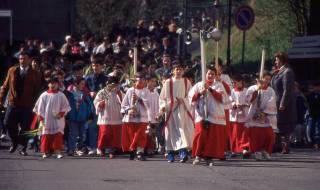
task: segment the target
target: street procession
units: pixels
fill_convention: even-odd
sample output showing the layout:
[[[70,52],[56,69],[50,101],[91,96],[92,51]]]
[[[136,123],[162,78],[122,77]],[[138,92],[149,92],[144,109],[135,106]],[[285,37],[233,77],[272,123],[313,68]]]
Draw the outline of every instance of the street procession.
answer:
[[[99,2],[74,1],[66,11],[70,18],[58,22],[70,22],[65,31],[50,18],[53,25],[41,30],[44,24],[33,25],[33,21],[22,20],[20,8],[5,9],[13,5],[7,1],[0,4],[0,23],[12,23],[0,36],[0,156],[0,163],[14,164],[21,161],[30,162],[34,159],[44,164],[64,165],[62,163],[86,162],[103,164],[100,160],[120,169],[124,165],[152,167],[159,163],[166,163],[160,167],[190,167],[194,169],[204,167],[217,171],[223,166],[234,167],[235,163],[263,163],[284,162],[288,159],[311,159],[318,169],[320,138],[320,93],[319,62],[320,32],[316,24],[309,23],[304,35],[295,35],[284,45],[285,37],[280,37],[280,32],[273,32],[267,35],[278,38],[261,37],[267,33],[257,27],[271,21],[260,20],[268,6],[284,5],[286,1],[272,0],[270,4],[257,0],[231,1],[197,1],[189,0],[159,2],[144,0],[137,4],[104,0]],[[15,189],[8,181],[0,180],[4,184],[3,189]],[[100,18],[100,7],[111,12]],[[5,177],[8,166],[2,165],[0,170]],[[142,8],[134,16],[130,13],[138,7]],[[57,17],[64,10],[57,8]],[[228,186],[235,190],[243,186]],[[50,11],[43,18],[49,20]],[[103,188],[97,184],[92,189]],[[182,12],[177,8],[181,2]],[[162,12],[158,18],[158,12],[161,8]],[[66,185],[57,189],[67,189]],[[198,189],[191,185],[188,189]],[[319,3],[313,3],[320,8]],[[94,25],[96,21],[102,23]]]

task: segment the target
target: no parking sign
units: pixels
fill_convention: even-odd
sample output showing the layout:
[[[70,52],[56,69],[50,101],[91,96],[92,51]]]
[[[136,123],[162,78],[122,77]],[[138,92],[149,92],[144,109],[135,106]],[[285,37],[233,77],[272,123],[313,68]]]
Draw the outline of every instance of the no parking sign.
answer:
[[[238,8],[235,14],[235,23],[237,27],[241,30],[247,30],[253,25],[255,17],[255,15],[252,8],[248,6],[245,5]]]
[[[242,55],[242,65],[244,65],[245,53],[245,42],[246,30],[250,29],[254,22],[255,16],[255,15],[252,8],[248,6],[244,5],[244,6],[239,7],[235,13],[235,23],[238,28],[243,31],[243,36]]]

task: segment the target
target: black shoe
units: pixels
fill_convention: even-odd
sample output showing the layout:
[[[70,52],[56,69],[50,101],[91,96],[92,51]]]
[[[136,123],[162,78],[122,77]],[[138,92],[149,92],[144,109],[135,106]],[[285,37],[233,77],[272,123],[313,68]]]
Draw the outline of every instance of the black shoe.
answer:
[[[129,159],[130,160],[134,160],[135,156],[135,153],[134,152],[130,152]]]
[[[14,153],[16,151],[17,147],[17,145],[12,145],[9,149],[9,153]]]
[[[28,156],[28,152],[27,154],[26,150],[23,150],[19,151],[19,154],[23,156]]]
[[[137,160],[140,161],[146,161],[146,159],[143,154],[138,154],[137,156]]]

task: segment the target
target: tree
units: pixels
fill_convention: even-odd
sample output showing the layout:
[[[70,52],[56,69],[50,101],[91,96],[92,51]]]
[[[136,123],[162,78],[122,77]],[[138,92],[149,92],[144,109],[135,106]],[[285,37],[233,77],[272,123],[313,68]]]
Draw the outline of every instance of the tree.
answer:
[[[118,0],[77,0],[76,5],[76,31],[81,33],[85,32],[89,32],[101,35],[103,35],[111,31],[113,26],[117,25],[120,26],[133,26],[137,24],[138,20],[143,19],[150,21],[153,19],[157,19],[161,16],[172,16],[173,12],[179,10],[181,0],[168,0],[164,1],[154,0],[132,0],[128,1]]]

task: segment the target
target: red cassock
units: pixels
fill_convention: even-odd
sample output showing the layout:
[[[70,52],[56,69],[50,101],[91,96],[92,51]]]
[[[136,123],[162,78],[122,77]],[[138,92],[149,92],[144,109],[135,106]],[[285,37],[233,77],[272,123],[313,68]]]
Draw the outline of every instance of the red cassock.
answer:
[[[227,140],[227,130],[226,126],[222,125],[214,124],[210,123],[208,128],[206,128],[202,127],[202,122],[198,122],[200,123],[196,123],[195,127],[193,143],[192,154],[194,157],[197,156],[204,158],[225,158],[224,154]]]
[[[130,122],[126,123],[123,123],[122,134],[122,148],[124,152],[133,151],[134,151],[138,148],[137,147],[145,148],[147,143],[147,136],[145,132],[147,127],[147,123],[135,123]]]
[[[121,141],[122,129],[121,125],[99,125],[98,144],[99,145],[97,145],[100,150],[104,148],[121,148]]]
[[[60,151],[62,149],[63,143],[63,134],[59,132],[60,133],[54,134],[43,134],[41,137],[41,152],[44,153],[50,153],[52,151]]]
[[[231,151],[235,153],[243,153],[241,152],[245,149],[249,150],[249,141],[248,132],[248,128],[244,126],[244,123],[236,122],[230,122],[230,130],[231,134],[229,134],[230,143]]]
[[[256,152],[264,150],[268,152],[270,154],[272,153],[274,142],[275,144],[275,135],[272,128],[270,127],[249,127],[248,130],[250,145],[250,151],[252,152]]]

